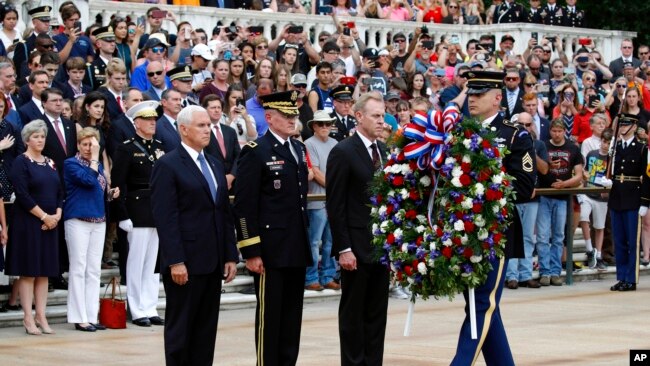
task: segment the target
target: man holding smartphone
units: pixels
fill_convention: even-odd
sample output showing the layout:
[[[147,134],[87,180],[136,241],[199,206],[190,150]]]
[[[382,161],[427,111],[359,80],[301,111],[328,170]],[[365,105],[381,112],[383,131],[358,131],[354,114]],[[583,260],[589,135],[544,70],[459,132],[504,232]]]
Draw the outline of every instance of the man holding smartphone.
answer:
[[[63,65],[71,57],[81,57],[87,62],[93,62],[95,55],[95,51],[91,39],[81,33],[81,24],[80,20],[81,14],[76,6],[67,6],[62,9],[60,14],[63,21],[64,31],[53,37]]]

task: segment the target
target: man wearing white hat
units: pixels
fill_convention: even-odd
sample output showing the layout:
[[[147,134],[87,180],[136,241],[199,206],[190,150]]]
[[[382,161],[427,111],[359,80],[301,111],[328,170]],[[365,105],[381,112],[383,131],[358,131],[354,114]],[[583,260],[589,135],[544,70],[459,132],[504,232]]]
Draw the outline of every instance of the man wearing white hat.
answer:
[[[206,70],[210,61],[214,60],[214,56],[210,48],[205,44],[198,44],[193,47],[191,54],[192,62],[191,66],[193,79],[192,82],[192,90],[198,94],[205,84],[210,82],[213,78],[212,73]]]
[[[134,324],[139,326],[164,325],[164,320],[159,317],[156,309],[159,289],[159,277],[155,270],[158,253],[159,240],[153,217],[150,198],[150,179],[154,164],[164,153],[161,142],[154,138],[156,123],[158,101],[144,101],[133,106],[125,114],[135,122],[136,136],[126,141],[118,147],[115,153],[112,174],[112,183],[123,192],[117,200],[116,218],[119,222],[119,227],[126,231],[129,244],[129,250],[127,262],[127,295],[129,308]]]

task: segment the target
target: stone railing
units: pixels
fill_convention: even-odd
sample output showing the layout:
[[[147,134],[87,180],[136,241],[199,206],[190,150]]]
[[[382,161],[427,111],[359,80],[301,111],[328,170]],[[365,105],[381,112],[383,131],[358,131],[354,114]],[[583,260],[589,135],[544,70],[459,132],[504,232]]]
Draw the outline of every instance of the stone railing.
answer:
[[[463,45],[471,38],[478,39],[481,34],[493,34],[498,43],[502,35],[509,34],[519,41],[515,43],[515,52],[522,53],[533,32],[537,32],[540,38],[546,36],[560,36],[567,45],[578,44],[577,39],[586,36],[593,39],[597,48],[603,55],[605,60],[612,60],[620,56],[620,44],[623,39],[636,37],[636,32],[563,27],[543,26],[533,24],[519,23],[478,26],[464,25],[427,24],[430,34],[435,35],[437,41],[443,35],[458,34]],[[179,21],[189,21],[194,28],[204,28],[209,35],[219,19],[224,25],[234,21],[238,24],[261,25],[265,28],[265,36],[271,40],[272,27],[280,27],[290,22],[312,30],[315,37],[321,30],[334,31],[334,26],[331,17],[300,14],[263,12],[232,9],[221,9],[206,7],[159,5],[162,9],[174,11]],[[388,36],[397,32],[409,33],[426,24],[420,23],[358,18],[350,18],[340,17],[341,21],[353,20],[369,47],[382,47],[386,45]],[[82,23],[84,27],[93,22],[97,14],[102,14],[104,23],[107,24],[111,15],[116,13],[122,16],[130,15],[133,20],[144,14],[151,4],[118,2],[97,0],[75,2],[82,11]],[[41,1],[42,4],[50,3],[56,10],[62,0]],[[164,28],[175,33],[175,26],[168,21],[164,21]],[[33,4],[35,0],[18,0],[17,4]],[[568,57],[572,55],[572,47],[564,47]],[[29,19],[25,11],[22,19]]]

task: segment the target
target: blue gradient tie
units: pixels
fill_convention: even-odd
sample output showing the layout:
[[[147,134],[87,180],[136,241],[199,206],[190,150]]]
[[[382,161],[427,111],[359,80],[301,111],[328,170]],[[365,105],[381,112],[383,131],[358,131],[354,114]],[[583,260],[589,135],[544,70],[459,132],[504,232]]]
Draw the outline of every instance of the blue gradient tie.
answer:
[[[217,191],[215,183],[212,176],[211,175],[205,158],[203,154],[199,154],[198,158],[197,158],[200,164],[202,173],[208,184],[214,202],[215,200],[216,202],[216,193]]]

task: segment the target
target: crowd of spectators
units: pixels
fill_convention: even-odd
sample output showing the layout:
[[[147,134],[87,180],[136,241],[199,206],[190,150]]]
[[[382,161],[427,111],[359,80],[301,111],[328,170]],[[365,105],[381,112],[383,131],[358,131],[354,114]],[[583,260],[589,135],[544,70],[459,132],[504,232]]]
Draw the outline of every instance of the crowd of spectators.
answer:
[[[402,21],[477,25],[516,22],[585,27],[588,16],[571,0],[565,5],[534,0],[524,6],[512,0],[495,1],[487,10],[482,0],[459,1],[425,0],[338,0],[334,3],[286,1],[172,1],[176,5],[194,5],[331,15],[335,31],[312,34],[311,30],[292,24],[278,25],[273,39],[266,39],[263,26],[241,23],[219,24],[212,29],[194,28],[189,21],[180,21],[173,12],[153,6],[139,19],[115,16],[81,30],[79,9],[69,0],[58,8],[62,25],[52,26],[56,17],[48,6],[31,9],[28,30],[17,31],[18,11],[6,3],[0,11],[0,109],[3,115],[0,124],[0,193],[8,204],[9,240],[6,264],[7,274],[21,277],[3,310],[17,310],[20,296],[27,333],[51,332],[44,315],[48,279],[53,288],[68,288],[61,275],[69,269],[71,288],[94,288],[68,297],[75,314],[69,321],[85,329],[96,324],[95,307],[87,305],[97,296],[97,268],[113,268],[113,243],[123,266],[126,261],[126,236],[118,227],[105,200],[120,195],[111,184],[115,152],[123,142],[136,136],[133,120],[124,113],[142,100],[160,101],[155,136],[167,153],[180,145],[175,117],[187,105],[204,105],[214,126],[213,154],[225,163],[229,187],[237,183],[236,164],[240,147],[266,134],[268,127],[259,97],[277,91],[294,90],[299,93],[299,122],[294,137],[305,141],[312,163],[310,193],[324,192],[326,156],[335,144],[355,133],[356,120],[350,105],[365,92],[378,91],[386,100],[384,139],[411,120],[412,115],[440,109],[465,91],[465,72],[473,70],[502,70],[507,73],[501,108],[505,117],[525,125],[535,138],[540,187],[565,188],[584,184],[597,185],[607,151],[601,144],[611,142],[613,121],[622,112],[638,116],[637,138],[646,142],[650,113],[650,47],[639,44],[635,58],[632,40],[621,42],[620,57],[607,61],[587,36],[573,43],[559,36],[518,40],[507,34],[497,39],[488,33],[462,44],[458,35],[434,37],[424,25],[411,33],[390,33],[386,48],[368,48],[354,22],[339,22],[336,16],[353,16]],[[560,199],[543,197],[526,214],[526,222],[538,224],[537,250],[543,285],[562,285],[559,275],[565,231]],[[607,250],[607,230],[601,206],[584,204],[602,201],[602,197],[581,197],[576,214],[583,229],[591,268],[604,269],[615,260]],[[328,247],[332,242],[321,205],[310,205],[312,255],[318,264],[320,244],[324,245],[320,276],[317,265],[309,271],[307,290],[339,289]],[[512,262],[507,274],[508,288],[540,286],[531,279],[532,257],[530,263]],[[650,219],[644,220],[642,265],[650,265]],[[523,54],[514,52],[514,43],[527,44]],[[36,247],[27,251],[15,245],[27,241]],[[176,33],[163,30],[165,21],[174,25]],[[0,213],[3,242],[8,235]],[[32,297],[36,303],[36,319],[31,316]],[[534,231],[529,232],[529,245],[535,245]],[[65,234],[58,223],[62,218],[66,221]],[[395,296],[408,297],[397,286]],[[568,48],[575,50],[570,59],[564,51]],[[74,199],[87,201],[77,208]],[[461,111],[469,117],[467,103]],[[72,214],[84,207],[81,217]]]

